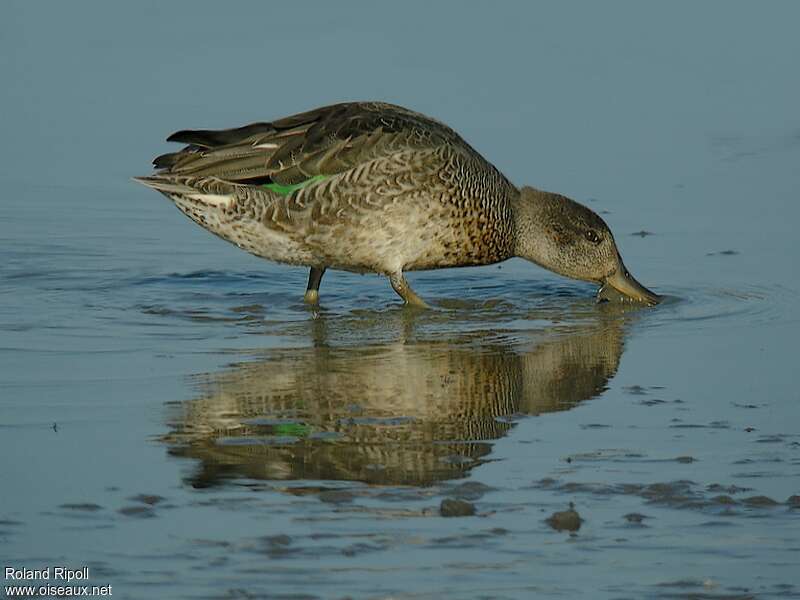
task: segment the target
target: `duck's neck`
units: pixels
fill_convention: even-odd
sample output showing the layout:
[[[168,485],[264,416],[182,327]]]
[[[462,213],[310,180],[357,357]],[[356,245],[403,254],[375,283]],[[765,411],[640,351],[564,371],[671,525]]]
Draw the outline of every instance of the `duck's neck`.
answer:
[[[512,199],[511,204],[513,214],[514,232],[514,255],[529,260],[547,268],[546,256],[549,250],[546,238],[547,224],[557,201],[558,195],[525,186],[519,189],[519,193]]]
[[[528,187],[522,187],[515,203],[513,203],[515,236],[514,255],[523,258],[560,275],[578,279],[587,279],[580,270],[574,267],[584,260],[578,238],[574,215],[583,211],[590,213],[589,210],[565,196]]]

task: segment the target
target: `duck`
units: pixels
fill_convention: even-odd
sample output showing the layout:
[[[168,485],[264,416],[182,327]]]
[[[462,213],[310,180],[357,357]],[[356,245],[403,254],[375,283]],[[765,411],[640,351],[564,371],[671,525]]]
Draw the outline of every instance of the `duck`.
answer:
[[[439,121],[403,107],[383,102],[342,102],[271,121],[222,130],[181,130],[169,136],[166,141],[184,144],[182,149],[155,157],[153,174],[133,179],[167,196],[181,212],[210,232],[252,254],[274,262],[308,267],[309,274],[304,301],[317,306],[322,278],[328,269],[385,275],[406,306],[425,308],[429,305],[410,287],[404,272],[494,264],[517,256],[565,277],[599,284],[598,300],[612,292],[622,299],[653,306],[662,298],[638,282],[625,267],[609,227],[597,213],[566,196],[528,186],[517,187],[451,128]]]

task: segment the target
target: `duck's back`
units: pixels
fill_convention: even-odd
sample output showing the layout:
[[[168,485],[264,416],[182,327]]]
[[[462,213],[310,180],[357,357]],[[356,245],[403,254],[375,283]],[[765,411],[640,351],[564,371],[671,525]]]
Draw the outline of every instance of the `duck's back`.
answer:
[[[449,127],[425,116],[394,105],[369,102],[332,105],[267,123],[255,123],[238,129],[179,131],[168,139],[189,144],[181,151],[160,156],[153,162],[160,172],[148,181],[158,180],[192,189],[199,202],[214,205],[205,209],[222,213],[202,219],[178,206],[202,225],[251,252],[277,261],[383,272],[490,263],[509,258],[513,244],[510,201],[517,189]],[[290,256],[280,250],[281,240],[293,248]],[[223,193],[228,200],[219,203],[211,199]]]

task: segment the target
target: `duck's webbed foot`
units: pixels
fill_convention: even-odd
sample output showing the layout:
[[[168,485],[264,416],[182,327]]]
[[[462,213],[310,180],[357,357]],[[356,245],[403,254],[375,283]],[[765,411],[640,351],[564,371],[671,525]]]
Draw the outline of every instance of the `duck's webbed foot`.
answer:
[[[388,276],[395,292],[403,299],[405,304],[411,306],[421,308],[430,308],[411,288],[404,276],[401,270]]]
[[[321,281],[326,269],[325,267],[318,268],[316,267],[311,267],[309,275],[307,289],[304,296],[304,301],[309,304],[316,305],[319,303],[319,289]]]

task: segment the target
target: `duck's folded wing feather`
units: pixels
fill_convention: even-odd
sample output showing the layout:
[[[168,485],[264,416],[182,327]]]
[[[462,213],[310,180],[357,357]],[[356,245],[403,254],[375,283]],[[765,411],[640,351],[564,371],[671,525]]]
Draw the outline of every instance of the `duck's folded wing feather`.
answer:
[[[186,176],[209,177],[240,183],[263,183],[272,182],[285,185],[294,185],[314,177],[338,174],[380,157],[415,148],[431,148],[445,143],[470,153],[474,152],[453,130],[439,122],[401,107],[382,103],[345,103],[325,107],[270,122],[257,123],[234,129],[216,131],[206,130],[187,130],[174,133],[167,140],[189,144],[181,151],[160,156],[154,160],[154,165],[165,173]]]

